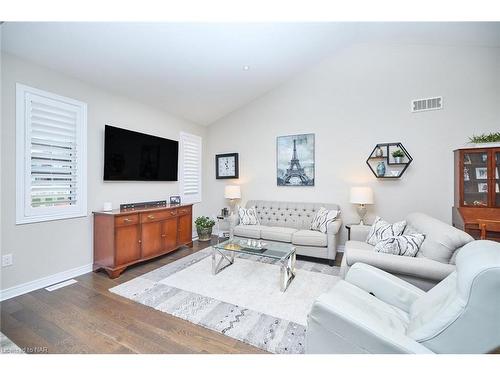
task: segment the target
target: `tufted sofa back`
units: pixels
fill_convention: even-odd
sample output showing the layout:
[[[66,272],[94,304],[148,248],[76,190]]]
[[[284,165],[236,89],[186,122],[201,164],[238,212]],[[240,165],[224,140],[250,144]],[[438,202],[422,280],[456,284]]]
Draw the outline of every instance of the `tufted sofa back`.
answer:
[[[314,203],[288,202],[276,201],[249,200],[246,205],[247,208],[255,207],[261,225],[287,227],[299,229],[309,229],[312,219],[321,206],[327,209],[335,209],[340,210],[340,207],[336,204]]]

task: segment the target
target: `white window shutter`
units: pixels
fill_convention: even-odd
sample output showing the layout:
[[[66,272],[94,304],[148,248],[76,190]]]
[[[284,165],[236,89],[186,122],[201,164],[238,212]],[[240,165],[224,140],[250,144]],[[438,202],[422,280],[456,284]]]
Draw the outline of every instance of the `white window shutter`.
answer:
[[[83,216],[87,215],[86,178],[86,140],[87,136],[86,117],[86,104],[75,100],[18,84],[16,88],[16,152],[17,195],[16,224]]]
[[[201,170],[202,168],[202,138],[192,134],[181,132],[180,135],[180,188],[180,192],[183,203],[197,203],[202,201],[202,184],[201,180],[202,176]]]

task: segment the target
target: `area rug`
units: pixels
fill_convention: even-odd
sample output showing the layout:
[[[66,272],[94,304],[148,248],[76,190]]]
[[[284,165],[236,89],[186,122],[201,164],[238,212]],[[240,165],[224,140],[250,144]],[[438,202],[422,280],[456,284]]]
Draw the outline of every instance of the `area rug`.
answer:
[[[268,258],[241,254],[237,255],[234,264],[215,275],[211,274],[211,249],[207,248],[191,255],[110,289],[110,291],[129,299],[210,329],[273,353],[303,353],[307,315],[315,299],[334,285],[338,279],[339,268],[307,261],[297,260],[296,267],[296,276],[284,294],[279,290],[279,266],[276,261]]]

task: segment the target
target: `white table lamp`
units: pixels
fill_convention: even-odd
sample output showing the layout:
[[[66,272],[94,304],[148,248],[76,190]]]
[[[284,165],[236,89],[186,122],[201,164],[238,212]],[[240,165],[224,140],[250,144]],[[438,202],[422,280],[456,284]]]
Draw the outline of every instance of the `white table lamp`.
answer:
[[[225,198],[230,200],[230,208],[232,213],[234,210],[234,203],[236,199],[240,199],[241,197],[241,193],[240,186],[238,185],[226,185],[225,188],[224,194]]]
[[[367,210],[366,205],[374,203],[373,192],[370,187],[352,187],[350,191],[350,203],[358,205],[357,209],[360,220],[360,225],[364,225],[363,219],[364,219]]]

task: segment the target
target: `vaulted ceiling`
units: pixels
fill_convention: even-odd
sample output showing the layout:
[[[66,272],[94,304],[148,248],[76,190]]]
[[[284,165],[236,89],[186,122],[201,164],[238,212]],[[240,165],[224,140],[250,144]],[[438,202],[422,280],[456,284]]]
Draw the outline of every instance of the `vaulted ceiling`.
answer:
[[[2,50],[103,88],[161,108],[172,114],[202,125],[208,125],[267,92],[301,71],[355,43],[385,42],[400,43],[422,43],[450,45],[477,45],[500,48],[500,23],[246,23],[35,23],[21,22],[2,24]]]

